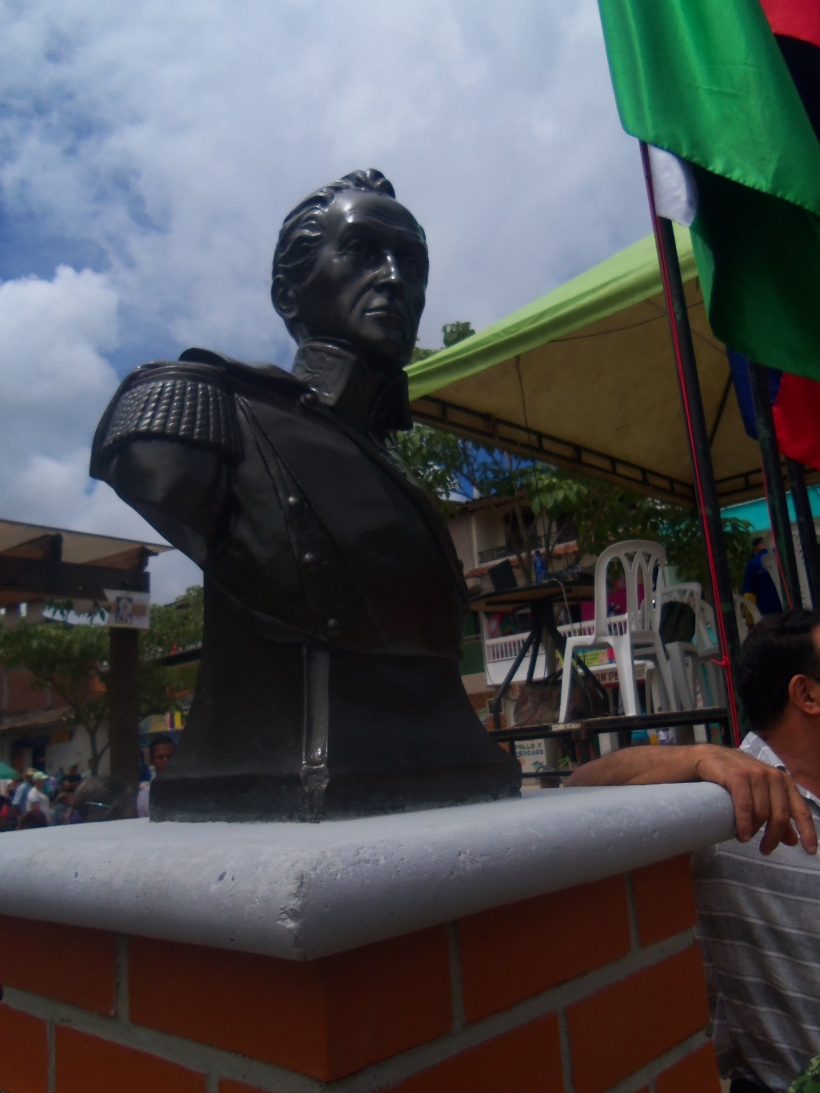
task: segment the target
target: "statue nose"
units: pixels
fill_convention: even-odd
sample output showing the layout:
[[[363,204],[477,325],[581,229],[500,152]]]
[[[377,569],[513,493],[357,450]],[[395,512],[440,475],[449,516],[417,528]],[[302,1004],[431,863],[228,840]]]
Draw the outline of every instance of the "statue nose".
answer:
[[[392,282],[400,282],[402,278],[399,265],[394,254],[390,251],[385,251],[381,273],[381,280]]]

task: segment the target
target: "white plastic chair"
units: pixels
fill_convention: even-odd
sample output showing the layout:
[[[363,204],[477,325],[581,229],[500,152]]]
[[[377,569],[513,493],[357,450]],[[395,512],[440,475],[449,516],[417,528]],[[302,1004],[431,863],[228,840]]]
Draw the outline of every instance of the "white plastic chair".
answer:
[[[725,705],[726,700],[722,672],[713,661],[719,656],[714,610],[702,597],[702,585],[698,582],[683,582],[666,588],[663,592],[663,602],[682,602],[691,607],[695,616],[695,632],[691,642],[665,642],[665,648],[669,658],[671,670],[682,706],[690,710],[698,706],[696,692],[700,694],[702,705],[710,706]]]
[[[559,721],[565,721],[569,703],[572,674],[571,667],[573,654],[577,649],[607,646],[612,648],[617,669],[623,707],[626,715],[633,716],[639,712],[634,663],[635,658],[650,660],[657,665],[670,709],[677,710],[679,705],[669,664],[658,630],[663,589],[663,568],[666,564],[665,551],[660,544],[649,541],[631,540],[611,545],[599,557],[596,565],[594,592],[595,616],[593,633],[574,635],[568,638],[565,651]],[[624,573],[627,597],[627,615],[614,618],[608,617],[607,570],[615,560],[620,562]],[[639,602],[639,577],[643,579],[644,598]]]

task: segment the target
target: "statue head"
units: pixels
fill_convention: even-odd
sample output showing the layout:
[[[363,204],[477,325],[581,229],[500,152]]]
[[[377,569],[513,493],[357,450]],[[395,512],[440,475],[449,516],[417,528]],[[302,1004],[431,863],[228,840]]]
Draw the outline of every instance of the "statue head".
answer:
[[[355,171],[304,198],[285,218],[273,257],[272,303],[297,343],[313,337],[350,343],[376,367],[390,370],[405,366],[412,354],[425,301],[428,268],[426,235],[411,213],[396,201],[393,186],[378,170]]]

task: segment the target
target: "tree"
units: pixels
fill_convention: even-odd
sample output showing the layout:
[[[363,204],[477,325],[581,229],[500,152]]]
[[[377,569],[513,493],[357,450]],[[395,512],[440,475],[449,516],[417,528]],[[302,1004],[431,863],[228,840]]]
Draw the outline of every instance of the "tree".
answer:
[[[108,748],[108,744],[99,746],[99,731],[108,714],[108,696],[100,677],[101,667],[108,655],[108,632],[102,626],[84,625],[70,625],[64,621],[29,623],[21,622],[16,628],[0,630],[0,661],[10,668],[25,668],[32,674],[32,689],[48,688],[63,699],[75,723],[84,727],[89,738],[90,752],[89,766],[93,774],[97,773],[100,760]]]
[[[443,325],[442,330],[443,348],[448,348],[454,345],[475,333],[470,322],[461,321]],[[416,347],[413,353],[412,360],[414,362],[427,359],[441,350]]]
[[[165,666],[159,663],[159,659],[171,653],[183,651],[201,645],[204,622],[204,590],[202,586],[192,586],[177,600],[169,605],[152,605],[149,629],[140,632],[140,715],[163,713],[179,707],[179,695],[194,690],[198,673],[198,661],[176,666]]]
[[[710,584],[699,519],[696,511],[649,498],[605,481],[584,477],[542,464],[424,425],[418,425],[398,437],[400,453],[446,516],[452,515],[459,501],[488,497],[507,502],[493,508],[498,518],[504,522],[505,536],[528,582],[532,580],[531,552],[539,540],[548,567],[558,533],[574,532],[579,557],[600,553],[609,543],[632,538],[652,539],[664,544],[669,563],[677,566],[683,580],[699,580],[706,591]],[[751,525],[729,517],[723,523],[732,580],[739,587],[751,547]]]
[[[449,348],[468,337],[474,335],[475,332],[470,322],[460,321],[453,322],[455,323],[446,324],[442,327],[443,343],[444,348]]]
[[[84,623],[70,624],[67,620],[72,608],[70,600],[51,604],[62,617],[32,624],[21,622],[15,629],[0,629],[0,660],[9,667],[26,669],[32,674],[32,689],[48,687],[65,702],[76,725],[84,727],[89,737],[90,753],[89,767],[94,774],[109,745],[99,745],[99,731],[109,712],[105,678],[109,653],[109,630],[93,623],[97,610],[92,612]],[[175,707],[178,693],[193,689],[198,667],[196,663],[170,667],[161,665],[157,658],[201,643],[204,613],[204,599],[202,586],[194,586],[173,604],[152,606],[150,629],[140,632],[140,715],[165,712]]]

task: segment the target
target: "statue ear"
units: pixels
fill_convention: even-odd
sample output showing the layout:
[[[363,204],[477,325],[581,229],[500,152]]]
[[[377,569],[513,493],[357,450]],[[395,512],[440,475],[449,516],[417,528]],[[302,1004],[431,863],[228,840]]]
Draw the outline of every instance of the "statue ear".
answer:
[[[286,323],[294,320],[298,314],[298,309],[295,294],[289,281],[284,275],[278,274],[273,281],[271,289],[271,297],[274,308]]]

